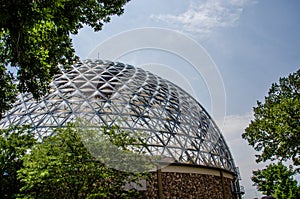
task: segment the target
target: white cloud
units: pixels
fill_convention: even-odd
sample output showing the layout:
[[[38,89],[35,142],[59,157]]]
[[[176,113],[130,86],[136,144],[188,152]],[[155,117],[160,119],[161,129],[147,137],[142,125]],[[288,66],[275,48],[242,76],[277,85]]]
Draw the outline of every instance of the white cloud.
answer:
[[[224,123],[221,129],[221,130],[223,134],[226,138],[228,140],[233,140],[239,138],[241,138],[241,134],[245,131],[244,130],[249,124],[251,120],[252,119],[253,119],[252,113],[246,113],[243,115],[229,115],[225,116]]]
[[[242,13],[244,7],[254,0],[207,0],[205,1],[191,1],[189,8],[184,12],[177,15],[169,14],[163,14],[151,17],[158,20],[163,21],[176,26],[181,27],[181,29],[190,32],[194,32],[202,34],[207,34],[212,32],[216,28],[224,27],[228,27],[236,25]]]

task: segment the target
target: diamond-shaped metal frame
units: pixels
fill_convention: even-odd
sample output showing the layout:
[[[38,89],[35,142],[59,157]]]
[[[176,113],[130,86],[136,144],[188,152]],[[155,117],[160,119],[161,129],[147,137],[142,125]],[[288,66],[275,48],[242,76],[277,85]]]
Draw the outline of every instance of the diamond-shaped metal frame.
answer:
[[[193,164],[220,168],[234,172],[235,167],[232,156],[224,139],[213,120],[205,110],[196,100],[183,90],[174,84],[151,73],[139,68],[124,64],[98,60],[93,62],[89,60],[72,65],[68,70],[62,70],[60,75],[57,75],[51,85],[50,94],[38,101],[34,100],[30,94],[19,95],[19,100],[0,122],[0,127],[5,128],[11,125],[31,124],[40,137],[49,136],[53,128],[65,126],[67,122],[73,121],[77,118],[83,118],[94,123],[111,126],[117,124],[122,128],[132,132],[143,131],[145,136],[144,141],[148,144],[142,150],[150,155],[157,155],[170,158],[179,163]]]

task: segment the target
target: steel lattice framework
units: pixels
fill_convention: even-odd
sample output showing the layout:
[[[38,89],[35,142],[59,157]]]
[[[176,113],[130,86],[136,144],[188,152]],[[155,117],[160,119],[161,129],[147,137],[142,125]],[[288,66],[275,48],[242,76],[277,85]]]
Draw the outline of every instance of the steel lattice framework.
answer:
[[[21,95],[17,102],[0,123],[0,128],[5,128],[12,124],[17,125],[30,124],[37,133],[42,137],[51,133],[53,128],[65,126],[67,122],[73,121],[77,118],[83,118],[96,124],[110,126],[116,124],[122,128],[133,132],[140,131],[144,133],[147,146],[142,150],[150,155],[168,157],[179,163],[201,165],[219,168],[234,172],[235,171],[233,159],[225,140],[212,119],[205,110],[196,100],[183,90],[174,84],[151,73],[139,68],[124,64],[98,60],[93,62],[88,60],[76,64],[67,70],[62,70],[61,74],[56,76],[51,85],[50,94],[38,101],[34,100],[30,94]]]

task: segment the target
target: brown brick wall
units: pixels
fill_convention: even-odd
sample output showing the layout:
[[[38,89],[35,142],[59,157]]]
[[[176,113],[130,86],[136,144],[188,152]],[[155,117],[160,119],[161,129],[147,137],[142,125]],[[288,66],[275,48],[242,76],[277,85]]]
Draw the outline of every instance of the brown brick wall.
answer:
[[[195,173],[182,173],[162,172],[162,179],[163,193],[164,199],[223,199],[223,194],[221,177],[219,176],[208,175]],[[158,192],[157,173],[151,173],[151,180],[147,180],[147,191],[144,192],[142,198],[154,199],[158,198]],[[232,179],[224,178],[225,192],[225,199],[232,199],[233,197],[231,191],[231,183]]]

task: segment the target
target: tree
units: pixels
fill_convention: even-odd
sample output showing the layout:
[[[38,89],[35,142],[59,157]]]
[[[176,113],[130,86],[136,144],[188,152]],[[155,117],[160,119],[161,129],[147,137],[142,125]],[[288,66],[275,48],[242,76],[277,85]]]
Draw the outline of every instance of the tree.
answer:
[[[299,186],[298,188],[297,185],[297,181],[292,177],[296,174],[295,173],[292,168],[288,168],[281,163],[276,164],[272,163],[264,169],[262,170],[253,171],[253,175],[252,180],[254,183],[258,188],[258,190],[269,196],[273,195],[274,196],[278,199],[297,199],[300,195],[298,195]]]
[[[19,174],[19,179],[25,184],[21,189],[21,198],[58,198],[81,198],[133,198],[137,196],[138,192],[134,189],[124,189],[124,185],[128,182],[134,182],[138,183],[141,178],[145,178],[147,174],[124,172],[109,168],[92,155],[82,141],[80,134],[81,129],[77,128],[75,123],[71,124],[66,127],[55,130],[54,135],[43,139],[43,142],[35,146],[24,158],[24,168],[20,169]],[[108,135],[117,147],[119,147],[123,150],[128,150],[126,146],[134,144],[135,139],[127,137],[128,133],[115,127],[109,130],[103,130],[104,134]],[[88,132],[97,134],[99,132],[93,130]],[[98,146],[102,145],[101,141]]]
[[[35,98],[39,98],[48,92],[49,83],[54,75],[59,72],[59,64],[65,67],[73,63],[78,59],[74,54],[74,49],[70,38],[70,34],[75,34],[85,25],[92,27],[96,31],[101,30],[103,24],[109,22],[112,15],[122,15],[124,6],[129,0],[45,0],[1,0],[0,3],[0,97],[0,120],[2,114],[11,107],[11,105],[16,99],[17,91],[24,92],[31,92]]]
[[[25,127],[13,127],[3,130],[2,128],[0,131],[0,191],[0,197],[4,199],[7,198],[14,198],[19,193],[19,189],[22,187],[22,183],[17,178],[17,171],[22,168],[23,162],[23,157],[30,149],[36,142],[34,135],[30,132],[28,127],[24,126]]]
[[[272,84],[264,103],[257,101],[257,107],[254,107],[254,119],[246,129],[242,137],[248,141],[249,145],[253,146],[256,151],[261,151],[261,154],[257,155],[257,162],[269,160],[277,160],[282,161],[291,160],[294,166],[299,166],[300,164],[300,113],[300,69],[287,77],[280,78],[279,84],[276,83]]]

